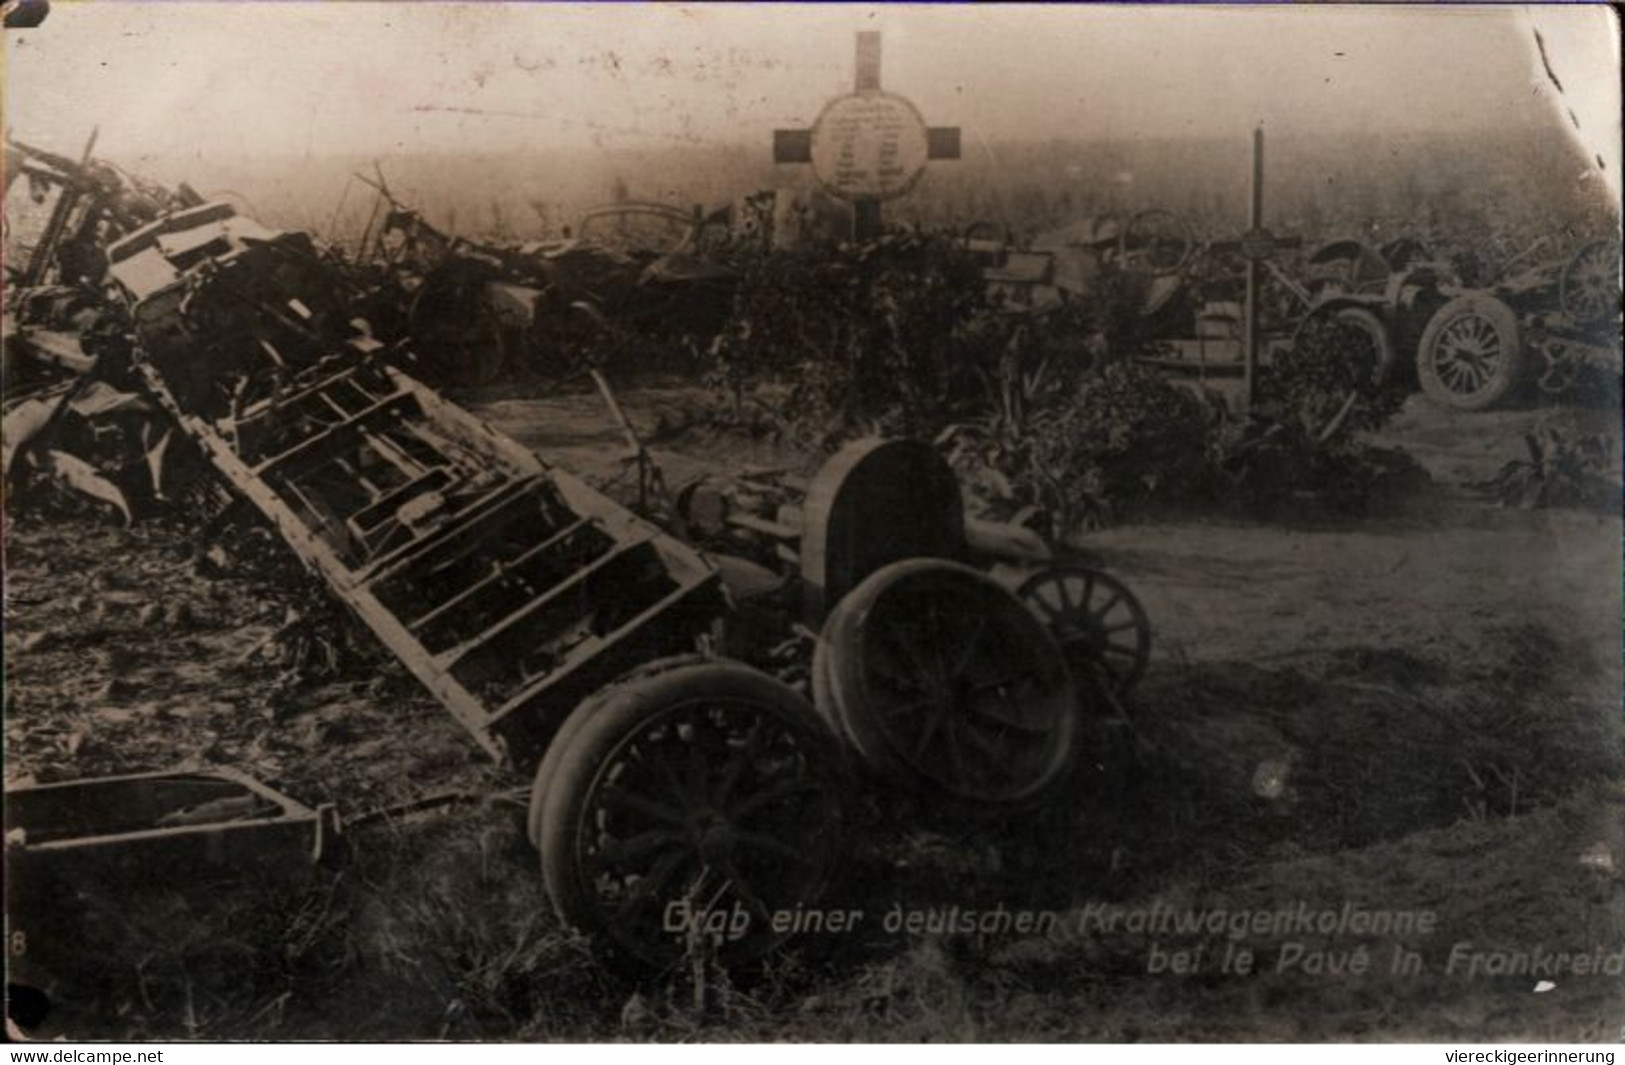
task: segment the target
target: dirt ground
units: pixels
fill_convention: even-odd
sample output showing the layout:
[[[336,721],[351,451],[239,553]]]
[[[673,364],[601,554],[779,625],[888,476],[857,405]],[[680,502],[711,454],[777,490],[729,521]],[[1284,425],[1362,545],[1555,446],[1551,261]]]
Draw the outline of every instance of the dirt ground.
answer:
[[[550,915],[522,825],[525,782],[490,764],[438,705],[358,635],[331,678],[303,684],[286,667],[289,611],[319,618],[321,595],[274,566],[204,558],[185,522],[119,528],[92,514],[9,513],[6,526],[7,780],[47,780],[193,764],[235,764],[306,802],[334,802],[351,814],[445,789],[467,794],[466,803],[356,830],[345,861],[290,888],[245,882],[198,899],[172,884],[147,899],[80,889],[97,922],[80,943],[38,945],[32,958],[53,1008],[31,1035],[188,1038],[1379,1040],[1617,1040],[1625,1030],[1625,978],[1571,959],[1625,953],[1625,798],[1620,719],[1620,519],[1612,514],[1495,508],[1465,488],[1520,454],[1520,434],[1544,414],[1447,415],[1415,400],[1384,434],[1427,466],[1435,484],[1381,516],[1265,524],[1190,518],[1091,533],[1085,547],[1140,594],[1155,624],[1154,663],[1126,715],[1103,714],[1088,761],[1054,800],[1014,814],[936,807],[871,786],[836,903],[866,911],[857,933],[810,937],[757,973],[692,971],[634,984],[610,972]],[[497,429],[623,496],[631,489],[617,431],[594,392],[544,398],[495,392],[461,398]],[[743,465],[808,467],[806,455],[693,427],[694,389],[646,386],[621,397],[673,484]],[[1132,925],[1165,914],[1340,913],[1345,907],[1412,915],[1409,929],[1162,930]],[[1054,919],[1046,930],[887,928],[886,915],[954,908],[1028,910]],[[1517,954],[1547,967],[1509,972]]]

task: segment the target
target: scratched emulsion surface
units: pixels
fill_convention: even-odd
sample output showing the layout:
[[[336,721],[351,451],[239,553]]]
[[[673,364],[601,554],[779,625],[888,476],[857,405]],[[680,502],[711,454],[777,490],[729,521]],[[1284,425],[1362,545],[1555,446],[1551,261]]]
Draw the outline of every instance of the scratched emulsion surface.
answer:
[[[490,762],[437,703],[266,537],[217,546],[188,513],[124,525],[70,492],[6,493],[5,754],[8,786],[189,765],[237,765],[300,800],[358,815],[449,793],[455,804],[358,827],[335,865],[289,883],[250,876],[204,899],[157,881],[128,896],[79,884],[83,924],[10,960],[50,1005],[22,1035],[108,1038],[1614,1041],[1625,1021],[1625,931],[1618,506],[1504,507],[1484,488],[1550,427],[1618,449],[1618,404],[1591,394],[1468,414],[1411,395],[1367,443],[1404,450],[1428,475],[1360,515],[1302,500],[1259,515],[1207,501],[1125,513],[1077,538],[1083,552],[1134,588],[1154,623],[1153,656],[1129,720],[1093,729],[1069,779],[1046,803],[1001,812],[866,783],[827,907],[846,918],[747,972],[695,965],[631,979],[554,917],[524,825],[529,780]],[[376,181],[441,230],[496,248],[573,238],[585,212],[608,202],[710,212],[771,189],[800,206],[798,234],[847,225],[847,197],[870,224],[995,235],[1015,245],[1105,215],[1167,209],[1207,240],[1232,242],[1247,227],[1250,132],[1266,130],[1264,225],[1307,246],[1350,235],[1378,245],[1408,233],[1456,264],[1548,259],[1619,224],[1619,98],[1611,16],[1594,10],[1174,10],[512,5],[59,4],[39,26],[5,30],[5,124],[16,141],[76,159],[94,133],[93,157],[357,255],[377,223]],[[830,443],[783,400],[826,352],[737,403],[713,349],[697,342],[650,356],[600,351],[626,414],[673,486],[761,468],[811,472]],[[623,434],[576,362],[539,348],[478,387],[458,381],[446,393],[506,435],[629,504],[637,497]],[[8,271],[40,240],[38,190],[22,177],[6,190]],[[335,669],[309,669],[280,637],[305,616],[338,655]],[[890,93],[886,103],[836,104],[853,91]]]

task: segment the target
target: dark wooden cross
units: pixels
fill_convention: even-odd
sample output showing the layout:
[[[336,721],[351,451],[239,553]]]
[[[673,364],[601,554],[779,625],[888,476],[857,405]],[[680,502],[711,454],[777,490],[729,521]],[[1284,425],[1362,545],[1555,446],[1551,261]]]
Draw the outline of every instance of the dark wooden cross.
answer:
[[[1246,266],[1243,312],[1243,409],[1249,409],[1255,397],[1258,358],[1261,341],[1259,319],[1263,269],[1268,269],[1281,281],[1291,287],[1305,303],[1309,296],[1274,263],[1279,251],[1302,247],[1302,238],[1294,236],[1278,236],[1264,226],[1264,130],[1259,126],[1253,130],[1251,177],[1249,195],[1248,229],[1235,241],[1215,241],[1207,247],[1210,253],[1238,254],[1245,260]]]
[[[812,128],[774,131],[774,163],[811,163],[824,190],[853,204],[853,239],[869,240],[882,233],[881,203],[908,193],[920,177],[928,160],[951,160],[960,158],[960,131],[958,127],[928,127],[909,100],[881,89],[881,34],[874,31],[857,32],[854,92],[828,101]]]

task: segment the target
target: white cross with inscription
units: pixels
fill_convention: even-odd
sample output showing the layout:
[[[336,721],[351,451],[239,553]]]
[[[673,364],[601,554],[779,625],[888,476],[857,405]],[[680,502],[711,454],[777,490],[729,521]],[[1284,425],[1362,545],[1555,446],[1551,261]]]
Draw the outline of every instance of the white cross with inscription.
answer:
[[[960,158],[960,131],[958,127],[928,127],[914,105],[904,97],[881,89],[881,37],[878,31],[857,32],[854,92],[829,100],[810,129],[774,131],[774,163],[810,163],[822,187],[831,195],[854,204],[853,237],[857,240],[872,239],[882,233],[881,203],[907,194],[922,177],[927,160],[951,160]]]

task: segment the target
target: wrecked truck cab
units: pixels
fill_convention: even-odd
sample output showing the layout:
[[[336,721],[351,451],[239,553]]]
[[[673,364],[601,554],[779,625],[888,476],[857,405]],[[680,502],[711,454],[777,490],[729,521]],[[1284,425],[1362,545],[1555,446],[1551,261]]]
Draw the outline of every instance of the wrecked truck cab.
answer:
[[[171,213],[108,247],[110,277],[129,309],[139,347],[190,409],[212,410],[229,398],[229,390],[236,380],[269,365],[285,372],[313,364],[342,344],[347,326],[339,283],[306,234],[272,230],[239,215],[231,204],[214,202]]]

